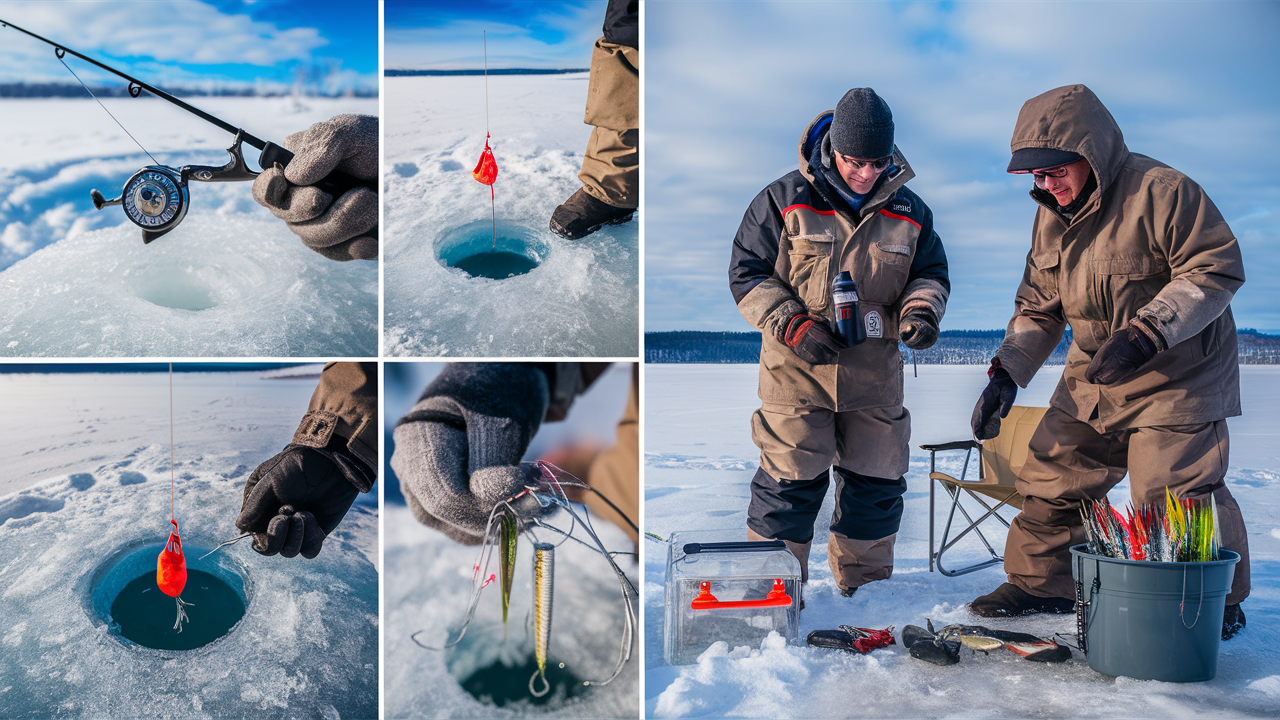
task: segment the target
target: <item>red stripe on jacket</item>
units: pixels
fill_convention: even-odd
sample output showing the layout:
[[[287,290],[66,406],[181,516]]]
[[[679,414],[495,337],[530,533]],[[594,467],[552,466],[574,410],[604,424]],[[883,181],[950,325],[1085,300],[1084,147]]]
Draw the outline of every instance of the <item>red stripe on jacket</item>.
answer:
[[[836,215],[836,210],[821,211],[817,210],[811,206],[804,204],[794,204],[787,207],[782,211],[782,215],[784,216],[791,211],[795,209],[804,208],[821,215]]]
[[[921,229],[920,223],[906,216],[894,214],[886,209],[881,209],[879,212],[884,215],[893,218],[907,221],[917,227],[917,229]]]

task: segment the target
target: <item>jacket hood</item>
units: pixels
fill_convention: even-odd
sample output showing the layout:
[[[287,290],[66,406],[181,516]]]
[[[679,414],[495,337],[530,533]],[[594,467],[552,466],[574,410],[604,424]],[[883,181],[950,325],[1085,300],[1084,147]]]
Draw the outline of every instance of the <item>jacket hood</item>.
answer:
[[[1077,153],[1087,159],[1095,174],[1099,188],[1098,195],[1102,196],[1113,182],[1130,155],[1120,129],[1110,113],[1093,92],[1081,83],[1054,89],[1029,100],[1022,106],[1011,140],[1011,153],[1026,148],[1047,148]]]
[[[804,178],[811,184],[816,184],[816,172],[810,162],[813,152],[828,134],[834,114],[834,110],[828,110],[815,117],[802,133],[799,144],[799,170]],[[883,181],[875,191],[873,196],[867,198],[865,207],[872,207],[888,200],[907,182],[914,177],[914,172],[895,143],[892,156],[894,165],[898,170]]]

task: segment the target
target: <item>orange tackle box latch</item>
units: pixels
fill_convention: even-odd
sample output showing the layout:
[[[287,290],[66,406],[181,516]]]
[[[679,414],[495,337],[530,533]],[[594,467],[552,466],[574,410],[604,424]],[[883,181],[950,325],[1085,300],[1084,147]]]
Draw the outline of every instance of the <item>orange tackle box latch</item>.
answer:
[[[786,593],[783,580],[774,578],[772,589],[764,599],[732,601],[720,601],[711,593],[709,581],[700,582],[700,593],[691,603],[691,609],[697,610],[718,609],[745,608],[784,607],[792,605],[792,598]]]

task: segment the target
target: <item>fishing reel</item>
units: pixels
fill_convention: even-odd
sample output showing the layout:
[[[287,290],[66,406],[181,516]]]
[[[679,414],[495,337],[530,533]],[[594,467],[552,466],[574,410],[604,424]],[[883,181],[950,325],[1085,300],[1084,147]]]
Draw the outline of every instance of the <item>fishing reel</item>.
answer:
[[[149,243],[174,229],[185,217],[189,204],[188,181],[215,182],[252,181],[259,174],[248,169],[241,152],[242,131],[237,133],[231,146],[227,150],[231,160],[222,167],[188,165],[178,169],[160,165],[146,166],[133,175],[125,184],[120,197],[108,201],[96,188],[90,192],[95,208],[99,210],[109,206],[122,206],[127,218],[142,229],[144,245]]]

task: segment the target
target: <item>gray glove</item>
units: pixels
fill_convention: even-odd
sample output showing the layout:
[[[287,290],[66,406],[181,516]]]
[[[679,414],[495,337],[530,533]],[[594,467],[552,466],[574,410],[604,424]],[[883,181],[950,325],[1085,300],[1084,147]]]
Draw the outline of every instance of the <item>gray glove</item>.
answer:
[[[292,444],[256,468],[245,483],[241,511],[235,523],[241,531],[254,533],[254,550],[264,555],[280,554],[289,559],[301,553],[308,560],[317,556],[324,540],[338,525],[360,492],[370,491],[374,480],[374,473],[354,456],[344,450],[345,441],[335,436],[335,442],[322,449]]]
[[[419,521],[465,544],[479,544],[494,505],[520,492],[527,480],[517,466],[546,414],[550,398],[548,378],[544,370],[530,363],[450,363],[423,393],[415,407],[398,422],[394,432],[395,449],[391,461],[408,504]]]
[[[278,165],[263,170],[253,183],[253,199],[284,221],[306,246],[332,260],[373,259],[378,258],[378,194],[364,187],[348,191],[336,199],[313,185],[337,169],[361,180],[377,180],[379,157],[379,120],[374,116],[343,114],[286,137],[282,145],[295,154],[293,160],[283,169]]]

